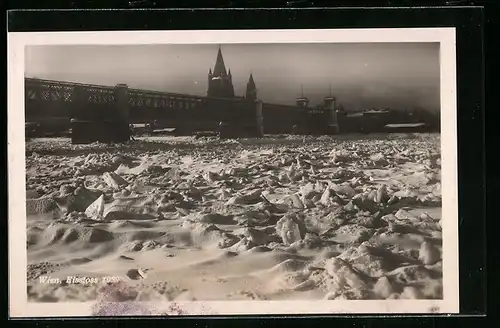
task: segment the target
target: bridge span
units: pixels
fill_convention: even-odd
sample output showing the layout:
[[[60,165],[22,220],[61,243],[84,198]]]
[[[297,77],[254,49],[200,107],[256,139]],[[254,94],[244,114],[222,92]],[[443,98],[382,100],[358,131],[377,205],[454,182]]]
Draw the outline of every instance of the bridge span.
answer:
[[[125,83],[112,86],[96,85],[72,82],[25,78],[25,122],[38,122],[48,126],[64,129],[70,127],[73,120],[73,129],[77,123],[84,127],[75,129],[81,133],[87,131],[94,122],[100,122],[98,126],[94,124],[94,130],[117,130],[125,131],[125,125],[136,123],[150,123],[155,122],[163,127],[171,127],[188,134],[196,130],[214,130],[222,124],[250,135],[257,136],[267,133],[290,133],[299,127],[307,131],[307,125],[326,125],[332,122],[331,110],[312,110],[307,108],[263,103],[259,100],[250,100],[243,97],[220,98],[129,88]],[[123,138],[128,140],[128,135],[124,132]]]

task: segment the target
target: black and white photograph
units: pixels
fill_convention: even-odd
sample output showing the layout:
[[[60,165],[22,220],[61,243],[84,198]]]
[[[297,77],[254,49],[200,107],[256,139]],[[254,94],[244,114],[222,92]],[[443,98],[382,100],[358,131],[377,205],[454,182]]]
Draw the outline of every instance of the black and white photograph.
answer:
[[[458,295],[455,66],[454,29],[390,29],[383,31],[368,30],[270,31],[264,34],[253,31],[211,31],[199,42],[194,32],[146,32],[40,33],[9,36],[9,188],[15,199],[9,199],[9,238],[11,245],[11,310],[22,316],[89,315],[93,316],[183,314],[229,314],[458,312]]]

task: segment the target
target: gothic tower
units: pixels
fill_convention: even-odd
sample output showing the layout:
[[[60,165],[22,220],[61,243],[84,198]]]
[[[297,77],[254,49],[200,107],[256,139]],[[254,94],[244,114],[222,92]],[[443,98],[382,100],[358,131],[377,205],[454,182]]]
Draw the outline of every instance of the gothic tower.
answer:
[[[234,98],[234,88],[232,82],[232,78],[230,70],[227,73],[220,47],[219,48],[213,72],[210,68],[208,78],[208,88],[207,95],[208,97],[227,98]]]
[[[249,81],[247,82],[246,95],[246,99],[254,101],[257,100],[257,90],[256,85],[254,81],[253,76],[254,75],[250,74]]]

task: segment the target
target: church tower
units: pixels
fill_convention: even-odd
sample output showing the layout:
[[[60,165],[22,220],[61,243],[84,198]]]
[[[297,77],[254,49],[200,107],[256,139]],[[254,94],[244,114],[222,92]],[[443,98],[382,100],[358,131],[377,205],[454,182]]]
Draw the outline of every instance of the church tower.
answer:
[[[232,82],[232,78],[230,70],[227,73],[220,46],[219,48],[213,72],[210,68],[208,76],[208,88],[207,95],[208,97],[227,98],[234,98],[234,88]]]
[[[257,100],[257,90],[256,85],[254,81],[253,76],[254,75],[250,74],[249,81],[247,82],[246,95],[246,99],[254,101]]]

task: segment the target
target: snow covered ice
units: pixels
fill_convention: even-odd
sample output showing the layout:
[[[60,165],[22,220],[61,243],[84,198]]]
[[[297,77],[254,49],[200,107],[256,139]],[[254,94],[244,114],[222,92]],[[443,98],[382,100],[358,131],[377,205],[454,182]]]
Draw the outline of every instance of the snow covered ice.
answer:
[[[117,145],[97,144],[73,145],[66,139],[32,139],[26,143],[28,283],[28,300],[41,302],[70,300],[95,301],[101,284],[72,284],[65,286],[40,282],[40,275],[63,280],[68,276],[119,277],[135,290],[127,300],[183,300],[189,295],[190,300],[301,300],[442,298],[442,270],[440,138],[438,134],[299,137],[223,140],[215,138],[166,137],[144,138]]]

